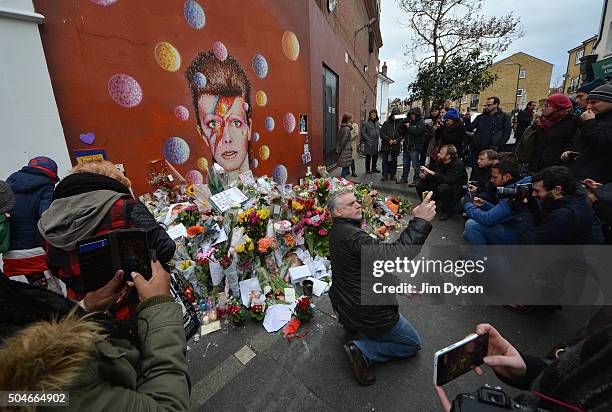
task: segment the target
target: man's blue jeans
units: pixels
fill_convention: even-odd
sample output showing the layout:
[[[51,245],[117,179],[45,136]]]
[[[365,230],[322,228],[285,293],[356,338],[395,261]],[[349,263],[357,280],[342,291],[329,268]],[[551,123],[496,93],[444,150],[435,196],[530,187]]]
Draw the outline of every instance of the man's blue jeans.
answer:
[[[350,166],[345,166],[347,167],[343,167],[341,171],[341,176],[342,178],[346,178],[350,173]]]
[[[399,314],[399,319],[396,325],[379,338],[370,338],[354,341],[354,343],[359,349],[363,355],[368,365],[386,362],[394,358],[402,358],[414,356],[421,348],[421,340],[417,332],[406,318]]]
[[[412,149],[413,150],[403,152],[403,170],[401,178],[404,180],[408,179],[410,168],[411,163],[414,170],[413,181],[415,183],[418,179],[420,164],[420,150]]]
[[[389,174],[395,177],[397,169],[397,160],[398,154],[395,152],[385,151],[381,151],[382,163],[383,173]]]
[[[486,226],[479,223],[472,219],[466,220],[463,236],[468,243],[472,245],[512,245],[518,243],[518,235],[515,230],[505,227],[501,224]]]

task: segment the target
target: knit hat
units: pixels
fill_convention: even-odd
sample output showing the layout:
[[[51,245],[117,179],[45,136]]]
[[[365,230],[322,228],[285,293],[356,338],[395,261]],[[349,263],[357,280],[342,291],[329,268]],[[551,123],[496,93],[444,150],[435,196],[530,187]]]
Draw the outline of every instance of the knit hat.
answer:
[[[585,83],[580,87],[577,89],[577,93],[581,93],[580,92],[588,94],[596,88],[600,86],[605,84],[605,82],[601,79],[596,79],[592,81],[591,82]]]
[[[546,99],[546,102],[550,105],[554,106],[559,109],[570,109],[573,107],[571,101],[568,96],[558,93],[550,96]]]
[[[587,99],[588,100],[602,101],[605,102],[612,103],[612,84],[605,84],[598,87],[593,90],[588,94]]]
[[[0,214],[6,213],[10,211],[14,207],[15,203],[15,197],[13,192],[9,184],[5,182],[0,180]]]
[[[459,115],[456,109],[454,108],[452,108],[446,112],[443,118],[445,120],[451,119],[454,120],[459,120]]]
[[[57,176],[58,167],[55,161],[45,156],[39,156],[34,158],[29,161],[28,166],[40,169],[47,173],[53,180],[59,180]]]
[[[433,105],[432,103],[431,110],[440,110],[441,108],[441,106],[439,104],[435,103]]]

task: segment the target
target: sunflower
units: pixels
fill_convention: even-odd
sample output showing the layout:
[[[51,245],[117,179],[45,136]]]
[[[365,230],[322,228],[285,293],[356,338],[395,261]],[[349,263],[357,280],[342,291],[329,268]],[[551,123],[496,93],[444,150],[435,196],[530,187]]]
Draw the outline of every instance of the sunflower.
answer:
[[[191,197],[195,197],[196,191],[195,185],[191,184],[187,186],[186,190],[186,194],[190,196]]]

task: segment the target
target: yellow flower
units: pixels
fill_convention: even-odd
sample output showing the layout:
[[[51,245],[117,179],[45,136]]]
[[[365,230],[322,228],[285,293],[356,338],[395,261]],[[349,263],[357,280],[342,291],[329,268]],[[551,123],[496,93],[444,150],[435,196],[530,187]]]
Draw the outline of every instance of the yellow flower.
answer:
[[[186,191],[187,194],[192,197],[195,197],[195,193],[196,191],[195,186],[191,184],[187,186]]]
[[[237,248],[235,249],[237,253],[243,253],[245,250],[245,245],[243,244],[241,244],[235,247]]]
[[[249,251],[253,251],[254,249],[254,244],[251,242],[250,241],[248,248]]]
[[[191,265],[191,262],[188,260],[184,260],[186,261],[181,261],[181,269],[184,270],[188,269]]]
[[[250,237],[246,236],[244,238],[246,243],[250,243],[251,241]]]
[[[260,209],[257,211],[257,215],[261,220],[265,220],[269,218],[270,214],[270,213],[269,209]]]
[[[301,203],[296,201],[292,201],[292,208],[296,211],[300,211],[304,209],[304,207]]]

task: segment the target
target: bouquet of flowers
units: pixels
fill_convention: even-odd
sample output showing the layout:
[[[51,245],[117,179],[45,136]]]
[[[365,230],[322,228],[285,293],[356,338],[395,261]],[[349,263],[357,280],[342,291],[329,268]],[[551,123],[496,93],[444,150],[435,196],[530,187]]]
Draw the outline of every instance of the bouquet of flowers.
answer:
[[[181,223],[186,227],[197,226],[201,219],[201,215],[195,205],[190,205],[182,209],[178,216],[177,220]]]
[[[309,251],[312,253],[325,257],[329,257],[329,240],[328,233],[331,227],[331,218],[327,210],[322,208],[315,208],[314,210],[308,211],[295,227],[296,234],[302,232],[305,241]]]
[[[310,321],[314,315],[314,311],[311,305],[310,298],[303,295],[298,301],[294,311],[296,316],[300,321],[302,323],[306,323]]]
[[[330,184],[328,180],[322,178],[318,178],[320,179],[315,180],[314,186],[313,188],[315,192],[318,203],[321,207],[325,207],[330,191]]]
[[[228,309],[229,317],[232,323],[236,325],[241,325],[246,320],[249,315],[249,313],[246,308],[244,308],[237,300],[233,299],[228,302]]]
[[[237,225],[244,228],[246,234],[257,242],[258,241],[265,236],[268,222],[270,218],[270,211],[266,208],[259,209],[255,208],[251,208],[243,212],[237,214]]]

